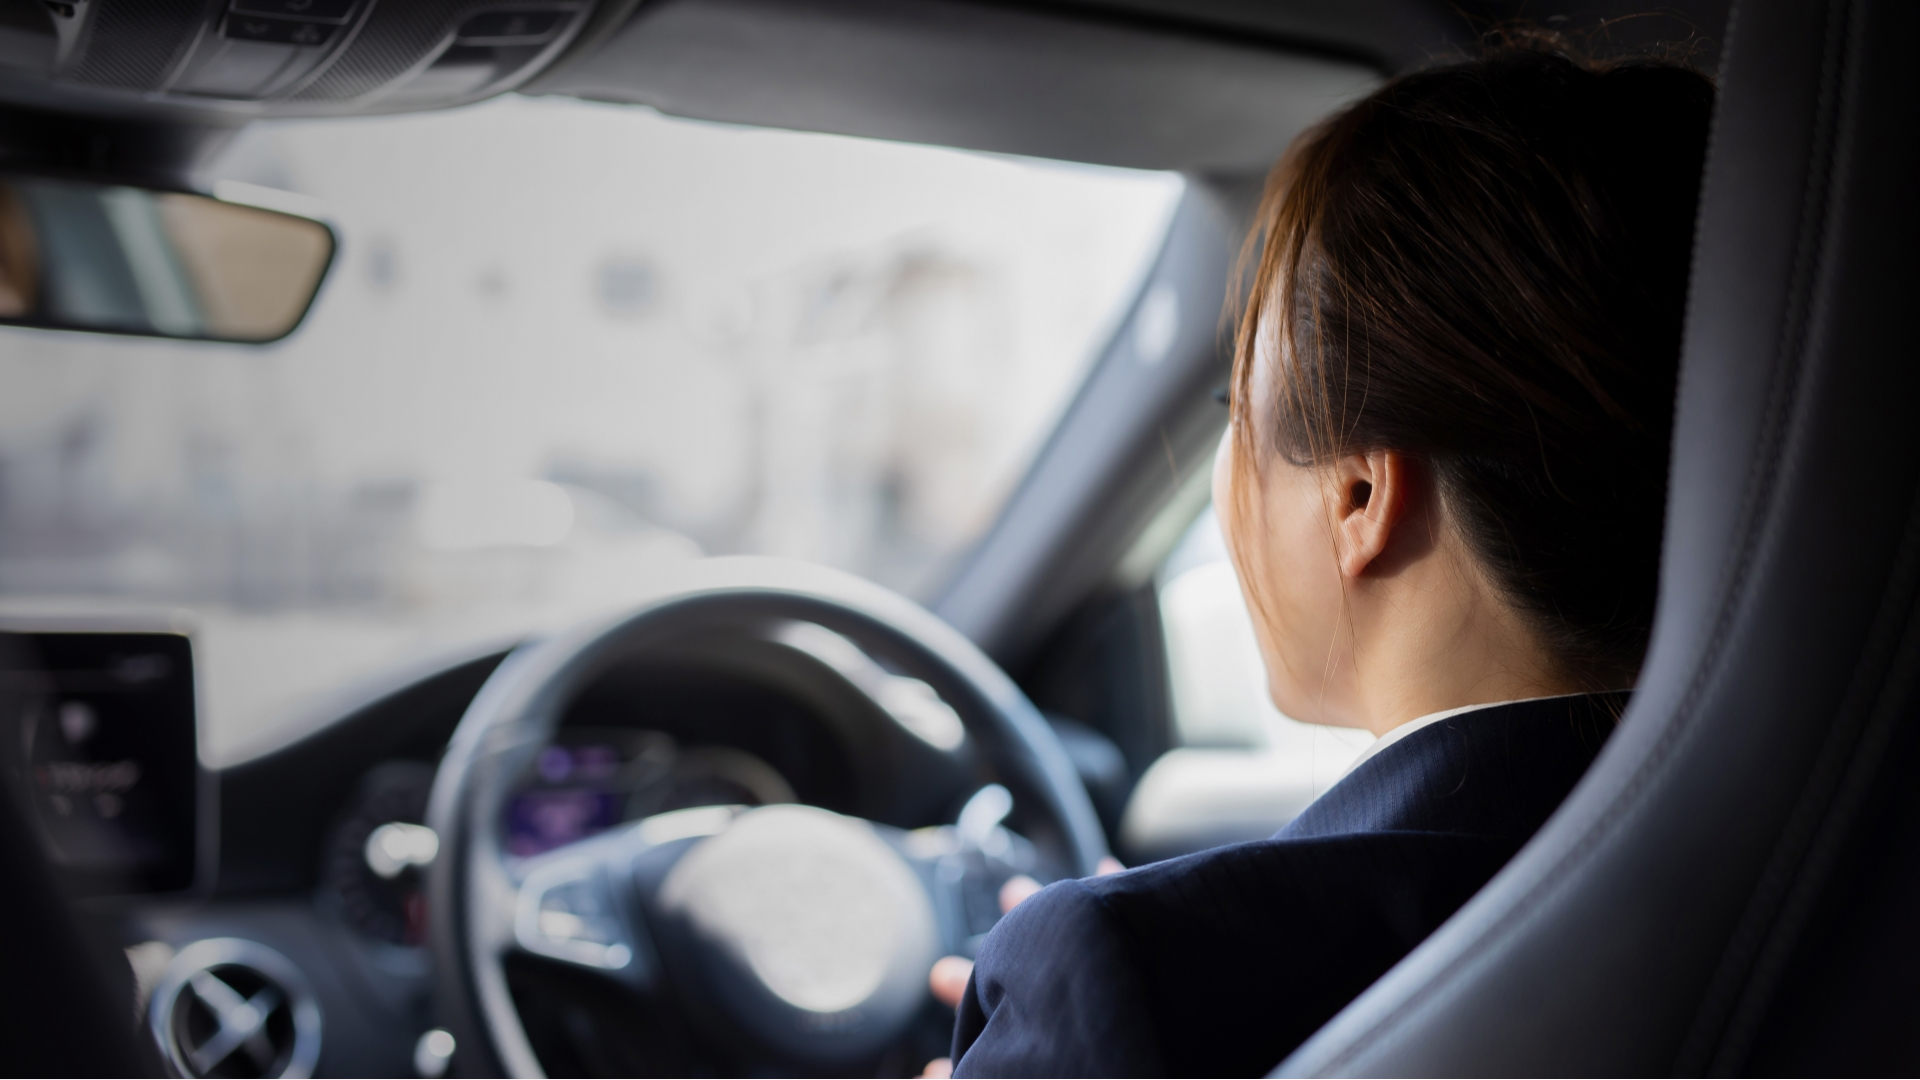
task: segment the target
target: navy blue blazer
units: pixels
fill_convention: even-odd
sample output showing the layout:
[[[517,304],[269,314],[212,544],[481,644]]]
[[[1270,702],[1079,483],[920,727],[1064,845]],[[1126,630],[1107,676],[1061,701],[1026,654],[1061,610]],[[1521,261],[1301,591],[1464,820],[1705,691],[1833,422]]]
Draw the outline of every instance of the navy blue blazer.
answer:
[[[1362,763],[1272,839],[1223,847],[1109,876],[1054,883],[1014,909],[987,936],[957,1015],[952,1052],[956,1076],[1262,1076],[1448,918],[1516,852],[1556,808],[1596,755],[1627,701],[1621,693],[1545,699],[1477,709],[1420,728]]]

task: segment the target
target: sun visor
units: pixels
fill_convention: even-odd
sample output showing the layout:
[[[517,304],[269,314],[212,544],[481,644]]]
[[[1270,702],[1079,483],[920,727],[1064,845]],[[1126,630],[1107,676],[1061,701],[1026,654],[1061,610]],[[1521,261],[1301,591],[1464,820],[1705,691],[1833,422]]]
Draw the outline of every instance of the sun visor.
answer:
[[[1372,65],[1310,54],[1255,37],[1182,32],[1130,22],[1080,19],[1042,11],[950,0],[659,0],[647,4],[597,48],[566,61],[523,87],[523,91],[644,104],[681,117],[835,133],[1119,166],[1224,173],[1264,171],[1303,127],[1377,86],[1380,74]]]

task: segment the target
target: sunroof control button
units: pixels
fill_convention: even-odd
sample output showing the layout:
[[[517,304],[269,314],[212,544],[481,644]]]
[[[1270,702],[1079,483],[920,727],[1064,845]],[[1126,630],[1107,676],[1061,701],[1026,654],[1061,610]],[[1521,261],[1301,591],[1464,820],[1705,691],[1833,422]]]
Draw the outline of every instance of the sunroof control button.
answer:
[[[227,38],[267,43],[311,47],[326,45],[339,27],[323,23],[274,18],[235,13],[228,16],[223,32]]]
[[[343,21],[349,16],[358,0],[232,0],[231,10],[237,13],[328,21]]]
[[[555,9],[526,9],[522,10],[501,10],[482,13],[467,19],[457,33],[458,44],[492,46],[537,44],[552,38],[569,12]]]

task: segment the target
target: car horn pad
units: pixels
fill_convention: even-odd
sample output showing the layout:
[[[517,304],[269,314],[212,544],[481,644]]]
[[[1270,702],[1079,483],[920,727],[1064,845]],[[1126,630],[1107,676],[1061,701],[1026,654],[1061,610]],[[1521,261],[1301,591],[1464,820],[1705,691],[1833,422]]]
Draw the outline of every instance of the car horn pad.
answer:
[[[983,930],[980,900],[1036,861],[1031,845],[996,825],[977,838],[952,827],[905,832],[809,806],[703,807],[665,813],[522,863],[513,938],[520,949],[604,974],[637,992],[655,992],[664,978],[695,1020],[715,1038],[737,1039],[743,1034],[770,1056],[828,1069],[870,1059],[898,1039],[923,1003],[928,970],[942,953],[969,951]]]

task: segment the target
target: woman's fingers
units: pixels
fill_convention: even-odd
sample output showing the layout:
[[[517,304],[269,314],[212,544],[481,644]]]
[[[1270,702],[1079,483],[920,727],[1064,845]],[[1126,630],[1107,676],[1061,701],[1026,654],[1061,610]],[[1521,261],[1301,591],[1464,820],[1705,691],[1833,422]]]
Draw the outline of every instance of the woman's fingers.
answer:
[[[958,956],[947,956],[935,961],[929,976],[929,986],[936,999],[951,1007],[956,1007],[964,995],[974,965],[972,961]]]
[[[1020,903],[1041,890],[1043,886],[1032,877],[1025,875],[1016,875],[1003,883],[998,895],[999,904],[1003,914],[1009,912]],[[1096,877],[1122,872],[1125,866],[1112,856],[1104,856],[1097,862]]]
[[[1020,903],[1040,890],[1044,887],[1032,877],[1025,875],[1016,875],[1005,881],[999,891],[998,896],[999,905],[1003,913],[1009,912]]]
[[[948,1080],[952,1074],[952,1062],[948,1057],[934,1058],[928,1062],[921,1075],[926,1080]]]

